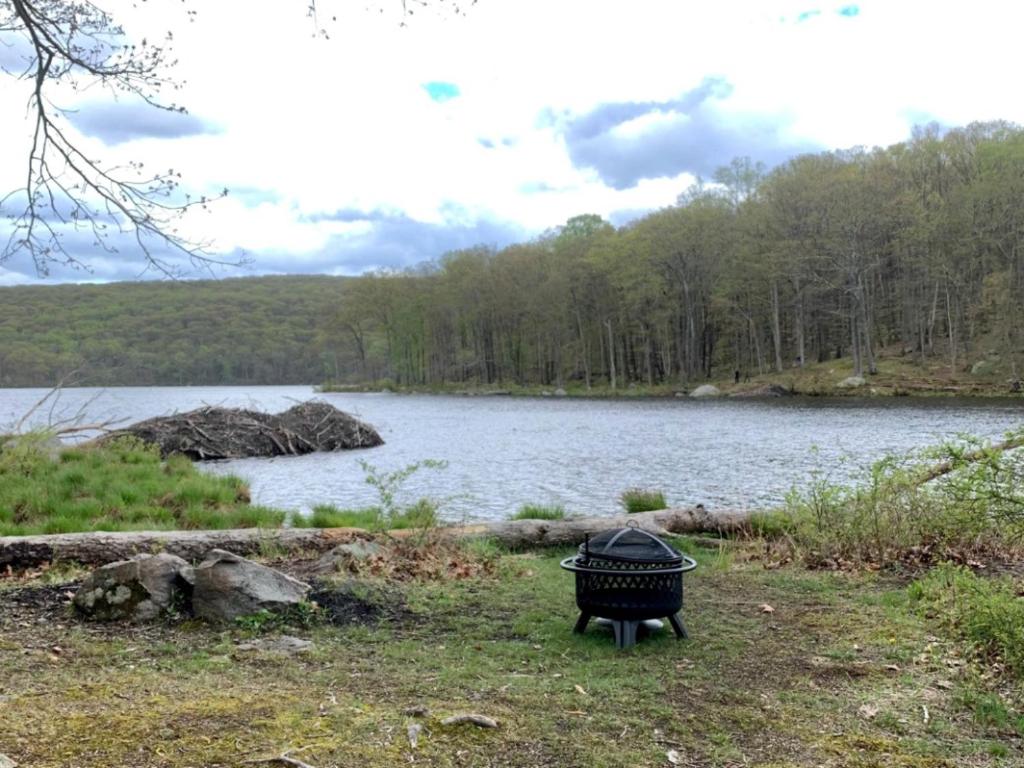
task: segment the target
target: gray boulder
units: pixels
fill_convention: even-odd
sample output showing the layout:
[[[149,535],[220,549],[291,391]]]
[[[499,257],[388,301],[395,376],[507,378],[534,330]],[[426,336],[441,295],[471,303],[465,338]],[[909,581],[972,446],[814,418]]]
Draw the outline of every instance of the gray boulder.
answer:
[[[318,562],[315,571],[325,574],[348,571],[355,571],[359,563],[381,555],[383,548],[378,542],[367,540],[357,540],[339,545],[322,556]]]
[[[993,375],[996,371],[996,365],[992,360],[984,359],[973,364],[970,370],[970,374],[978,376],[988,376]]]
[[[196,616],[215,622],[228,621],[263,611],[280,612],[303,601],[310,589],[309,585],[275,570],[220,549],[210,550],[205,560],[195,568],[192,607]]]
[[[865,386],[867,382],[863,377],[857,376],[850,376],[839,382],[836,386],[840,388],[857,388]]]
[[[709,384],[703,384],[690,392],[689,397],[694,398],[717,397],[723,393],[716,386]]]
[[[176,593],[181,594],[183,603],[191,589],[192,569],[183,559],[166,553],[156,555],[142,554],[125,561],[119,561],[102,566],[87,577],[74,596],[73,603],[78,612],[88,618],[101,621],[126,620],[137,622],[152,621],[171,609]]]

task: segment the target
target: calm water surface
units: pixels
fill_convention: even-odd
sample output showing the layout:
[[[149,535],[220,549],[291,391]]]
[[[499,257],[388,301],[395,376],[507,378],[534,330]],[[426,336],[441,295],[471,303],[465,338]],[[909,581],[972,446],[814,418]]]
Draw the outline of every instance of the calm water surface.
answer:
[[[377,427],[387,444],[362,451],[283,458],[235,460],[202,465],[207,472],[239,474],[249,482],[256,503],[304,512],[319,503],[358,507],[376,502],[375,490],[365,483],[360,458],[385,471],[430,458],[449,462],[445,470],[422,469],[405,482],[402,495],[407,501],[426,495],[442,501],[446,518],[503,518],[525,503],[562,504],[571,512],[596,514],[616,512],[618,494],[632,485],[663,489],[671,504],[703,503],[707,506],[764,506],[780,500],[791,487],[805,483],[816,470],[840,479],[856,476],[860,468],[886,453],[907,451],[965,433],[993,437],[1024,423],[1024,400],[795,398],[758,401],[666,399],[650,400],[573,400],[561,398],[464,397],[376,394],[314,394],[312,387],[157,387],[65,390],[56,409],[37,412],[34,423],[73,415],[85,404],[88,421],[125,417],[127,422],[210,405],[241,406],[276,412],[315,395]],[[46,390],[0,389],[0,426],[16,422]]]

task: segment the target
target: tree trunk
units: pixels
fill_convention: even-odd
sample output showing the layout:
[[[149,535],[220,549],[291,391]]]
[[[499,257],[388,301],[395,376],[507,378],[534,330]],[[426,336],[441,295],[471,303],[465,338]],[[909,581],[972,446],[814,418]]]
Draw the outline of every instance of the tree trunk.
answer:
[[[608,335],[608,351],[610,374],[610,383],[612,391],[616,389],[616,363],[615,359],[616,355],[611,321],[606,319],[605,323]]]
[[[772,330],[776,372],[780,373],[783,371],[782,354],[782,343],[780,321],[779,295],[778,284],[776,281],[772,281],[771,286],[772,314]]]
[[[804,303],[802,291],[798,280],[795,280],[794,285],[796,294],[795,317],[795,324],[797,347],[797,360],[800,368],[804,367],[806,358],[805,339]]]
[[[326,551],[342,543],[369,536],[368,532],[352,528],[320,529],[281,528],[277,529],[245,529],[209,531],[99,532],[0,538],[0,568],[25,569],[51,562],[73,562],[93,566],[125,559],[139,553],[166,552],[193,562],[203,559],[211,549],[220,548],[245,556],[257,555],[267,551],[294,554]],[[655,534],[732,534],[747,531],[752,512],[744,510],[719,510],[708,512],[703,507],[669,509],[634,514],[555,521],[521,520],[436,528],[434,534],[463,538],[493,539],[508,547],[572,546],[581,543],[585,535],[633,523]],[[386,534],[396,538],[422,534],[421,530],[407,529]]]

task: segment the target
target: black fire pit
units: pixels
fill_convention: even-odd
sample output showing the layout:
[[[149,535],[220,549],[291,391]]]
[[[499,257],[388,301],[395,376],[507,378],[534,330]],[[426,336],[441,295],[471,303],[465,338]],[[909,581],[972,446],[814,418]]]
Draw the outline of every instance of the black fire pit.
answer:
[[[605,531],[585,541],[580,547],[577,555],[562,560],[561,567],[576,574],[576,603],[581,612],[574,631],[583,634],[591,618],[598,617],[611,621],[617,646],[624,649],[635,644],[638,629],[646,620],[668,618],[678,638],[687,638],[687,633],[680,614],[683,603],[683,574],[696,568],[696,562],[672,548],[658,537],[643,530],[632,523],[626,527]]]

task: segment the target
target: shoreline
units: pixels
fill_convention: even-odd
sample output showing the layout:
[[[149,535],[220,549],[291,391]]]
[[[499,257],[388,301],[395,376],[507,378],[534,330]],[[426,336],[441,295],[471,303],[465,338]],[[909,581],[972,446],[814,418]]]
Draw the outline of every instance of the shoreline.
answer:
[[[457,382],[427,385],[398,384],[389,380],[349,384],[327,381],[314,389],[321,393],[388,392],[404,394],[435,394],[469,396],[615,398],[660,398],[689,397],[696,390],[709,385],[719,391],[707,398],[802,397],[869,398],[876,397],[941,397],[1024,399],[1024,383],[1009,370],[991,369],[982,374],[972,372],[976,367],[965,370],[951,370],[949,366],[936,361],[923,364],[898,356],[887,356],[878,360],[876,374],[865,374],[857,381],[851,360],[843,359],[814,363],[782,371],[752,375],[740,370],[738,382],[732,370],[723,376],[648,385],[634,382],[614,389],[604,380],[589,386],[577,379],[540,385],[534,384]]]
[[[372,394],[427,395],[461,397],[556,398],[567,399],[601,399],[614,400],[651,399],[758,400],[798,398],[805,399],[882,399],[886,398],[1004,400],[1024,402],[1024,392],[1015,392],[1006,387],[985,386],[963,387],[913,387],[887,384],[852,388],[786,389],[785,394],[767,391],[769,384],[757,384],[724,385],[720,382],[711,381],[721,392],[715,395],[692,396],[690,392],[703,384],[689,388],[664,386],[623,388],[595,387],[588,389],[581,387],[504,387],[431,386],[372,384],[339,385],[330,383],[314,386],[314,394]]]

